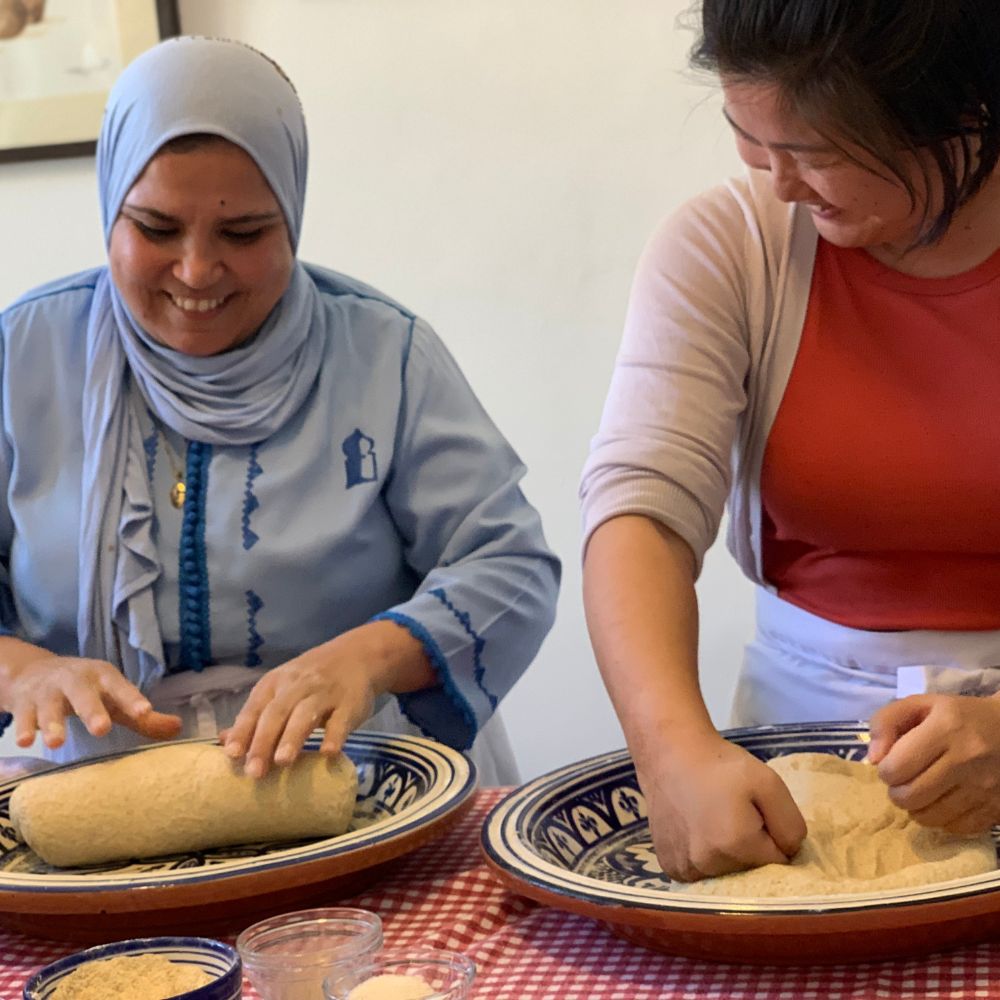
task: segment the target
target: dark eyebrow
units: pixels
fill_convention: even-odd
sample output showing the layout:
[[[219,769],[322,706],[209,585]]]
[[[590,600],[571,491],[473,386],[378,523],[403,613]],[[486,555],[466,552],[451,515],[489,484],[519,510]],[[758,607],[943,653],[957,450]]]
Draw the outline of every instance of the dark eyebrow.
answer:
[[[263,213],[249,213],[239,216],[230,217],[221,220],[224,225],[264,224],[280,220],[280,212],[265,212]],[[174,217],[155,209],[126,202],[123,207],[135,212],[145,215],[159,222],[177,224],[178,220]]]
[[[739,136],[749,143],[765,148],[795,152],[818,153],[830,152],[834,147],[830,144],[780,143],[765,144],[738,126],[732,119],[727,110],[723,108],[722,114],[730,126]]]

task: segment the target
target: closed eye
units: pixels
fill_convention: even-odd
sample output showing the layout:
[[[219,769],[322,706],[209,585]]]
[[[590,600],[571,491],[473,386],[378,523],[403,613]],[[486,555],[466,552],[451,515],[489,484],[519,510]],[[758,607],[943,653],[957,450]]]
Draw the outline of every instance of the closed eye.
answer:
[[[153,241],[162,241],[175,236],[178,232],[176,228],[168,227],[157,227],[151,226],[131,216],[129,216],[131,222],[142,235]]]
[[[796,157],[801,166],[806,169],[813,170],[821,170],[830,169],[842,165],[845,161],[843,157],[836,155],[830,155],[826,156],[800,156]]]
[[[252,243],[259,239],[265,232],[268,227],[261,227],[256,229],[248,231],[224,231],[222,235],[228,241],[238,244],[247,244]]]

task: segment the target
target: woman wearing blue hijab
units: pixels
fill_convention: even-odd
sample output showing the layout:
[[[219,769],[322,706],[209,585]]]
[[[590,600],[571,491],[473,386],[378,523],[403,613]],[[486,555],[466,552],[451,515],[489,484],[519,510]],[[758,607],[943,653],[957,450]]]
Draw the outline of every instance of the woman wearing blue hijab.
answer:
[[[325,726],[324,750],[334,752],[357,727],[421,732],[473,753],[485,782],[516,780],[513,758],[494,710],[535,654],[553,619],[560,569],[518,484],[524,467],[489,419],[440,341],[423,321],[381,293],[353,279],[296,260],[306,181],[307,143],[301,108],[292,85],[269,59],[239,42],[183,37],[162,43],[130,64],[111,93],[99,141],[97,165],[108,265],[37,288],[0,314],[0,416],[0,707],[13,713],[18,744],[28,747],[40,730],[46,754],[62,761],[122,749],[154,739],[224,732],[227,750],[257,776],[294,759],[312,728]]]

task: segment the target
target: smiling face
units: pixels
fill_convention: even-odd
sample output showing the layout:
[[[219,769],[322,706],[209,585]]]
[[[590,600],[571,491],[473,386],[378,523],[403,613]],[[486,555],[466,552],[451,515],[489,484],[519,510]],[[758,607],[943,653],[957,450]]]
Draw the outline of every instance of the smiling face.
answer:
[[[914,205],[903,183],[866,152],[843,142],[851,157],[810,126],[788,106],[774,86],[763,83],[724,82],[725,114],[735,134],[738,154],[749,167],[769,171],[775,195],[783,201],[803,203],[811,211],[818,233],[836,246],[872,249],[883,248],[901,252],[913,245],[919,237],[924,220],[925,190],[921,168],[914,160],[910,178],[918,197]]]
[[[237,146],[220,139],[186,152],[161,151],[151,160],[126,197],[111,233],[109,261],[113,281],[135,318],[153,339],[176,351],[193,356],[211,356],[231,349],[251,337],[259,329],[289,285],[294,259],[285,220],[273,192],[251,157]]]

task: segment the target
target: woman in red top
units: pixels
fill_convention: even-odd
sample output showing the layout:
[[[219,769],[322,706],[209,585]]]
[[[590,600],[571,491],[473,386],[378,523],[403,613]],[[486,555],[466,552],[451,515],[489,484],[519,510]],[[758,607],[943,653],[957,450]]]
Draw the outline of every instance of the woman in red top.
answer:
[[[894,801],[926,825],[972,834],[1000,821],[1000,695],[1000,560],[1000,439],[992,419],[1000,394],[1000,72],[1000,3],[984,0],[704,0],[694,64],[718,72],[739,155],[757,176],[741,188],[697,200],[654,239],[637,276],[623,348],[583,486],[587,541],[584,572],[588,621],[599,664],[628,740],[647,802],[657,854],[668,875],[689,880],[789,858],[806,835],[802,817],[776,774],[716,733],[698,689],[695,578],[722,511],[711,495],[731,493],[731,548],[759,589],[758,632],[748,650],[733,712],[741,724],[870,717],[871,753]]]

